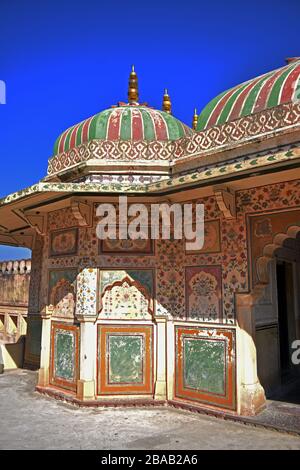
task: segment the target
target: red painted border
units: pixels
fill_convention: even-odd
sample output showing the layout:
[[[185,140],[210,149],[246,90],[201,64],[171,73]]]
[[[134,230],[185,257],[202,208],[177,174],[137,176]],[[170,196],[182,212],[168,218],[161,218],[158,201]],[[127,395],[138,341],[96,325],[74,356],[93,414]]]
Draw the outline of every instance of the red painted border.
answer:
[[[175,397],[195,401],[209,405],[221,407],[236,410],[236,386],[235,353],[235,330],[221,329],[216,330],[214,336],[211,335],[207,336],[208,332],[216,328],[188,327],[181,327],[175,326],[175,356],[176,360],[175,377]],[[183,373],[184,375],[182,340],[185,337],[193,337],[206,340],[209,339],[226,341],[226,346],[225,379],[225,396],[204,391],[188,389],[184,386]]]
[[[98,343],[97,366],[97,395],[118,394],[118,395],[129,394],[153,394],[153,358],[154,336],[153,325],[116,325],[98,324]],[[143,383],[139,384],[109,384],[107,379],[108,375],[107,366],[107,357],[106,353],[107,337],[109,333],[119,333],[123,334],[128,333],[141,333],[145,338],[145,354],[143,366]]]
[[[79,326],[73,325],[68,325],[63,323],[53,322],[51,324],[51,339],[50,362],[50,384],[55,386],[76,392],[77,390],[77,381],[79,377]],[[70,381],[56,377],[55,374],[54,360],[55,342],[55,338],[56,330],[60,330],[71,331],[75,338],[75,373],[74,380]]]

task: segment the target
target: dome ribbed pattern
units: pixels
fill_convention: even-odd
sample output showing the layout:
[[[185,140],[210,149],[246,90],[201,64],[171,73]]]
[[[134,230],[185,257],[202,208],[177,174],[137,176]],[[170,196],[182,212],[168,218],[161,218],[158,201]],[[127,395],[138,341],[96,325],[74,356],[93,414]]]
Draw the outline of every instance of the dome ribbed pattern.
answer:
[[[199,116],[198,121],[197,130],[199,131],[216,125],[220,125],[251,114],[286,103],[298,100],[300,99],[300,59],[298,58],[286,66],[253,79],[228,90],[220,94],[208,103]]]
[[[59,136],[55,143],[54,150],[54,154],[59,154],[69,150],[82,144],[95,139],[115,141],[118,140],[143,141],[173,141],[193,134],[193,130],[168,113],[143,106],[136,105],[134,106],[122,106],[108,109],[97,114],[69,128]]]

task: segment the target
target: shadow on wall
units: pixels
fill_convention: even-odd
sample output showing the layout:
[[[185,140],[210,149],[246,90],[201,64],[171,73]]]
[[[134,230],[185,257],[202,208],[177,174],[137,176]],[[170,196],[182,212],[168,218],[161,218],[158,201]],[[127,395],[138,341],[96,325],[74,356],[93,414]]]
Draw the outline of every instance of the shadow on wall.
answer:
[[[3,373],[4,370],[8,370],[12,369],[21,368],[23,367],[24,358],[25,344],[25,335],[21,335],[16,343],[6,344],[0,342],[0,373]]]

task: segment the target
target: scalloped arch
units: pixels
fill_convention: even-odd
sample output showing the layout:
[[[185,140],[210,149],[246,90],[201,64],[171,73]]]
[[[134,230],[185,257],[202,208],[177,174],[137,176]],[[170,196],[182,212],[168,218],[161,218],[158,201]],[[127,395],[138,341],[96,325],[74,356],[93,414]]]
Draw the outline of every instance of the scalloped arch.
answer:
[[[257,259],[256,264],[256,270],[259,282],[259,283],[263,284],[267,284],[269,281],[269,277],[268,266],[270,262],[273,258],[276,251],[282,247],[284,243],[287,239],[296,239],[298,234],[300,231],[300,226],[293,225],[288,228],[287,233],[279,233],[275,235],[272,242],[265,245],[263,249],[263,255]]]

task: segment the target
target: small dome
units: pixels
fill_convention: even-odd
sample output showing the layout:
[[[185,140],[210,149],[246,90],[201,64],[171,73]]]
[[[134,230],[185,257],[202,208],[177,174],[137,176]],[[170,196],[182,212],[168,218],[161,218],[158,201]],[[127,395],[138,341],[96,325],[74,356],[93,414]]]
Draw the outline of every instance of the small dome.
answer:
[[[55,142],[54,151],[54,155],[62,153],[89,141],[96,139],[114,141],[118,140],[133,141],[169,141],[173,141],[193,134],[193,130],[171,115],[163,111],[156,110],[143,105],[131,104],[115,107],[105,110],[71,127],[62,133]]]
[[[300,99],[300,57],[287,59],[288,64],[281,68],[250,80],[226,91],[220,94],[208,103],[199,116],[197,127],[198,131],[217,125],[232,121],[241,117],[256,113],[263,110]]]

